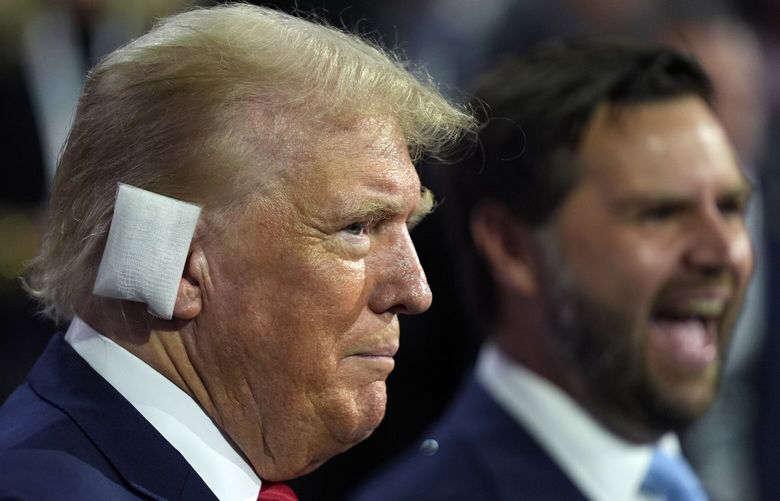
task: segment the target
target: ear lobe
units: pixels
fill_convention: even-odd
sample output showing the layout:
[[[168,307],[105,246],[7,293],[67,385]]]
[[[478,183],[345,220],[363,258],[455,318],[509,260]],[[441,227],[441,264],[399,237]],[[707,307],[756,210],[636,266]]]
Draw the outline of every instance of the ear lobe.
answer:
[[[201,313],[203,302],[203,293],[202,286],[207,270],[207,264],[203,252],[201,248],[193,246],[190,251],[180,281],[173,313],[175,318],[183,320],[191,320],[197,317]]]
[[[484,258],[495,281],[502,287],[524,295],[534,295],[539,289],[535,273],[533,241],[530,228],[518,219],[505,207],[495,202],[482,202],[471,212],[470,225],[472,237],[477,248]]]

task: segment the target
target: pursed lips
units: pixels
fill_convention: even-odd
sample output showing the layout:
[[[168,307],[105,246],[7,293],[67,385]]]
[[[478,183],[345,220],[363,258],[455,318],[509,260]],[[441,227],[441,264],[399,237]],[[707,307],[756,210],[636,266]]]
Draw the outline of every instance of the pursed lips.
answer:
[[[368,343],[355,350],[341,361],[351,370],[358,371],[351,374],[362,379],[368,377],[370,381],[384,381],[389,374],[395,368],[395,362],[394,355],[398,352],[398,342],[379,342],[374,344]]]
[[[392,320],[378,329],[370,331],[370,334],[364,334],[358,338],[355,338],[354,347],[348,352],[347,357],[362,357],[385,358],[391,358],[395,356],[399,349],[399,343],[400,331],[397,316],[394,316]]]
[[[399,349],[398,343],[389,343],[371,347],[361,348],[357,350],[349,356],[370,357],[386,357],[393,358]]]

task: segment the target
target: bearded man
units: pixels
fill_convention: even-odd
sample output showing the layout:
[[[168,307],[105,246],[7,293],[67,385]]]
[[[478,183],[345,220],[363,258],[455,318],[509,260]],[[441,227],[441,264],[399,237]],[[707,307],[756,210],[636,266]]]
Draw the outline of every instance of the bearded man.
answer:
[[[473,295],[492,334],[482,350],[475,370],[449,412],[428,432],[423,446],[361,491],[357,499],[474,500],[703,500],[707,495],[682,456],[676,432],[699,418],[713,403],[731,332],[754,262],[743,216],[751,189],[739,167],[732,147],[713,110],[711,82],[696,62],[673,49],[619,41],[594,39],[548,43],[493,70],[476,88],[475,95],[486,103],[492,118],[480,134],[481,147],[471,164],[454,173],[463,215],[460,219],[474,260]]]

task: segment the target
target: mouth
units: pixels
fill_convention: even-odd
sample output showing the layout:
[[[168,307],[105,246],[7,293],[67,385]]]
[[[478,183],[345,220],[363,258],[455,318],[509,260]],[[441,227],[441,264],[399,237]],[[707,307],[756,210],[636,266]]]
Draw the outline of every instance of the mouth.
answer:
[[[653,311],[650,324],[649,335],[650,344],[660,354],[667,365],[681,373],[697,373],[707,368],[718,359],[718,326],[726,308],[726,301],[720,298],[705,298],[688,300],[661,305]]]
[[[374,374],[384,380],[395,367],[394,355],[398,352],[398,344],[387,344],[358,350],[354,353],[346,357],[345,361],[348,362],[348,366],[363,373]]]
[[[393,358],[398,350],[398,345],[393,345],[389,344],[389,345],[374,347],[359,351],[351,355],[355,357],[376,358]]]

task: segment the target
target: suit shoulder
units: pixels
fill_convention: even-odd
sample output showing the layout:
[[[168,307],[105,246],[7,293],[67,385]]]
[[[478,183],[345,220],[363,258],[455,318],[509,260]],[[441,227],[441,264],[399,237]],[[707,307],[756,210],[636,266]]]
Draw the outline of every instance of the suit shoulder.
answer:
[[[429,448],[411,450],[405,454],[389,468],[360,488],[353,496],[352,501],[370,501],[415,499],[428,501],[462,499],[464,492],[469,492],[468,499],[476,501],[497,499],[491,494],[491,484],[469,443],[456,436],[443,436],[436,442],[437,446],[435,451]]]
[[[104,472],[100,475],[117,482],[120,477],[114,467],[85,432],[67,413],[41,398],[27,385],[22,385],[14,392],[0,409],[0,461],[9,466],[23,464],[42,479],[65,469],[94,469]],[[8,480],[9,474],[3,466],[0,473],[4,480]],[[18,467],[14,467],[13,471],[21,472]],[[40,462],[32,461],[36,457]]]
[[[26,383],[19,387],[7,400],[0,409],[0,451],[21,448],[40,448],[53,449],[60,448],[58,444],[65,446],[80,438],[87,440],[82,431],[65,412],[39,397]]]
[[[13,449],[0,452],[0,499],[31,500],[41,501],[95,499],[129,500],[137,498],[124,486],[94,466],[73,455],[61,450],[35,449]]]
[[[425,436],[436,443],[435,454],[426,455],[421,451],[412,451],[394,465],[364,486],[355,497],[355,501],[404,500],[410,499],[432,501],[455,499],[506,501],[520,499],[532,499],[540,501],[585,499],[572,482],[539,444],[478,385],[473,381],[463,389],[453,405],[438,423]]]

